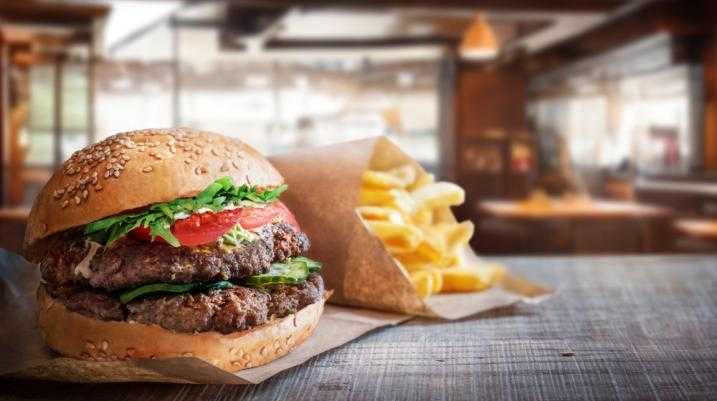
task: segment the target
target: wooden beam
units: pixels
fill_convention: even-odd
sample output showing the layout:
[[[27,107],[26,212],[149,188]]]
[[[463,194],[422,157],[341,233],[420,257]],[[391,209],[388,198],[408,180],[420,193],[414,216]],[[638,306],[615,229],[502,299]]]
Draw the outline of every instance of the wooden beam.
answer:
[[[2,30],[0,30],[0,206],[5,206],[5,170],[6,166],[5,155],[5,149],[7,126],[7,105],[6,90],[7,78],[8,54]]]
[[[69,26],[88,25],[95,19],[104,17],[108,15],[110,7],[102,5],[74,4],[28,0],[4,0],[0,2],[0,19],[7,23],[56,25]]]
[[[360,1],[350,0],[235,0],[231,3],[236,6],[253,6],[277,8],[297,7],[310,8],[319,8],[323,7],[361,9],[373,9],[379,7],[389,7],[394,8],[399,7],[451,8],[471,8],[489,11],[528,11],[559,12],[604,12],[612,10],[628,2],[624,0],[444,0],[440,1],[432,0],[364,0]]]
[[[265,49],[336,49],[359,48],[390,47],[420,46],[425,45],[440,45],[455,44],[461,39],[436,36],[428,36],[424,37],[394,37],[370,39],[329,38],[325,39],[272,39],[266,42]]]
[[[458,43],[459,39],[439,36],[426,36],[424,37],[405,37],[373,38],[369,39],[365,38],[336,38],[314,39],[270,39],[265,44],[265,49],[269,50],[324,49],[350,49],[371,48],[394,47],[422,46],[429,45],[454,45]],[[240,42],[226,39],[222,42],[222,48],[226,50],[244,50],[245,48]]]
[[[674,0],[665,0],[650,3],[631,12],[619,16],[581,34],[572,37],[548,47],[538,52],[524,57],[520,60],[520,64],[530,73],[535,74],[554,69],[578,60],[602,53],[616,47],[659,32],[668,32],[675,35],[694,35],[705,32],[710,29],[710,22],[707,16],[701,14],[699,0],[688,7],[682,2]]]

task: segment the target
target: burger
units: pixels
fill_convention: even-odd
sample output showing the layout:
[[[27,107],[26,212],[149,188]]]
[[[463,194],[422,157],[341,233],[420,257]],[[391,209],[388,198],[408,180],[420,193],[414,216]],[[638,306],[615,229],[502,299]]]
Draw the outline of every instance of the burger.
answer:
[[[293,214],[278,198],[288,188],[279,172],[254,149],[240,141],[215,134],[185,128],[144,130],[117,134],[74,153],[55,173],[36,198],[30,214],[24,244],[25,257],[40,267],[42,279],[38,292],[38,326],[49,347],[66,356],[92,361],[108,361],[144,358],[197,357],[230,372],[261,365],[286,354],[310,337],[324,308],[324,284],[318,272],[322,264],[304,256],[311,244]]]

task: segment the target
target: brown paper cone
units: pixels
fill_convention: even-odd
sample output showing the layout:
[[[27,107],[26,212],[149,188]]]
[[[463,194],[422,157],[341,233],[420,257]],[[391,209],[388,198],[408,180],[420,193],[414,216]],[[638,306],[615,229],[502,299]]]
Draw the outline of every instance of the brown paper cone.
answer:
[[[508,287],[499,286],[483,292],[465,294],[433,295],[425,301],[418,296],[407,273],[388,252],[380,241],[362,222],[356,211],[363,172],[368,169],[385,170],[407,164],[415,166],[421,175],[427,174],[418,163],[385,137],[376,137],[274,156],[270,159],[283,175],[290,189],[281,197],[296,215],[302,228],[312,240],[310,253],[312,257],[325,263],[322,273],[328,288],[334,289],[333,303],[418,315],[448,318],[459,318],[498,306],[506,305],[522,300],[548,294],[553,290],[508,276],[505,282],[514,284]],[[448,207],[440,215],[441,220],[455,222],[455,218]],[[476,258],[472,251],[467,250],[470,258]],[[517,280],[521,286],[514,285]]]

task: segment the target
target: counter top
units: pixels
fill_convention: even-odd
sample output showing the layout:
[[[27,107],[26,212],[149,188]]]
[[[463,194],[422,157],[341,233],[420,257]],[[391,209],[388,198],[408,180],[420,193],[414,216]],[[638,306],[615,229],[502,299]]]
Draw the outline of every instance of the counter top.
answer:
[[[520,257],[495,259],[507,264],[515,273],[558,287],[558,294],[543,303],[535,305],[522,304],[451,322],[415,319],[397,327],[378,330],[342,347],[326,353],[255,386],[172,385],[166,384],[83,384],[0,381],[0,398],[11,400],[29,399],[158,400],[461,400],[465,399],[526,400],[692,400],[713,398],[717,392],[717,267],[715,256]]]

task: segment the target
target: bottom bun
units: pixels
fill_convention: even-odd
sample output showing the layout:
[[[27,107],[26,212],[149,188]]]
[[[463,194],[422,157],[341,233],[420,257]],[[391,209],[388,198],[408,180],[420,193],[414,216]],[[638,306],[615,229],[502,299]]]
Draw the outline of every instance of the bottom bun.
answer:
[[[49,347],[62,354],[74,358],[96,361],[108,361],[146,358],[195,357],[227,371],[234,372],[247,368],[263,365],[288,353],[302,343],[311,335],[318,323],[323,310],[324,300],[312,304],[293,314],[244,331],[226,334],[216,332],[182,333],[171,331],[158,326],[131,322],[107,321],[95,319],[70,311],[59,301],[54,299],[46,293],[43,285],[38,290],[38,321],[41,332]]]

